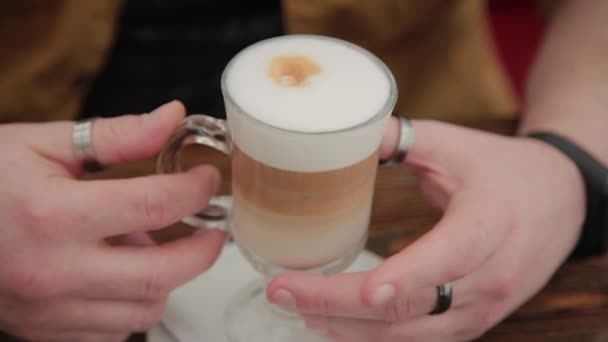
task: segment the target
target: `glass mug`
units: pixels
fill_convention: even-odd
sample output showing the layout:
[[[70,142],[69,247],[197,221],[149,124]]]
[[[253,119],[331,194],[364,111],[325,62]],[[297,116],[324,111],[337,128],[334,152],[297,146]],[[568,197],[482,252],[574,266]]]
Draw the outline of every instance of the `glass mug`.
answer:
[[[370,217],[375,177],[379,159],[378,152],[386,124],[396,102],[397,94],[395,81],[390,71],[378,58],[358,46],[333,38],[317,36],[305,36],[347,46],[365,56],[378,66],[389,84],[381,110],[370,115],[367,121],[345,129],[312,133],[282,129],[259,120],[238,105],[227,86],[226,75],[238,60],[240,53],[225,67],[221,83],[227,119],[223,120],[201,115],[191,115],[184,119],[164,146],[157,160],[157,172],[162,173],[180,172],[179,154],[183,147],[193,144],[202,144],[219,150],[231,157],[232,195],[213,198],[206,209],[192,217],[183,218],[183,222],[198,228],[209,229],[223,229],[230,233],[243,255],[255,269],[263,275],[260,281],[243,289],[226,311],[226,333],[229,341],[324,341],[306,330],[302,321],[294,314],[288,313],[268,304],[265,295],[265,286],[272,276],[284,271],[303,271],[330,274],[342,271],[354,261],[365,245]],[[243,51],[262,43],[302,36],[287,35],[256,43]]]

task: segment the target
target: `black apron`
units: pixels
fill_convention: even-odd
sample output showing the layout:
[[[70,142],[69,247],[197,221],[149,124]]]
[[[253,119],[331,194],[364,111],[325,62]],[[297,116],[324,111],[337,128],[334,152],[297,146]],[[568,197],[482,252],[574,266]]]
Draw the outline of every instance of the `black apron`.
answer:
[[[100,116],[114,116],[127,113],[141,113],[149,111],[161,104],[176,99],[184,101],[189,113],[202,113],[219,117],[225,117],[220,87],[221,72],[232,56],[245,47],[259,40],[282,34],[283,26],[279,0],[222,0],[126,0],[120,21],[115,43],[109,54],[106,64],[93,86],[84,104],[81,117]]]

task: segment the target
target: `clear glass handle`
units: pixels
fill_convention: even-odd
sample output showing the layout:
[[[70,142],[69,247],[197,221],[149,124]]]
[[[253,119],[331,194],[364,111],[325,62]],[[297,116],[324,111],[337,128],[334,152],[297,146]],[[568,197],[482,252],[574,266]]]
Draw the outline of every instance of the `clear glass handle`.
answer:
[[[157,160],[157,173],[165,174],[179,172],[181,171],[181,152],[184,147],[195,144],[205,145],[230,155],[230,139],[225,120],[217,119],[209,116],[201,115],[192,115],[187,117],[178,125],[169,139],[162,148]],[[228,216],[231,204],[231,200],[230,196],[216,196],[211,199],[208,206],[202,211],[190,217],[183,218],[182,222],[197,228],[216,229],[226,230]]]

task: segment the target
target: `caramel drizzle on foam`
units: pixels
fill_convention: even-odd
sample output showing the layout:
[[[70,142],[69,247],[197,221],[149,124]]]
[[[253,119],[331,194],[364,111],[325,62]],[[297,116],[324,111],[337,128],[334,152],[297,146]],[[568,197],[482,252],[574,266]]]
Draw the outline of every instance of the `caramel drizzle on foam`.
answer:
[[[279,85],[286,87],[302,87],[307,84],[310,77],[321,73],[321,67],[314,60],[307,56],[294,54],[295,55],[287,55],[275,56],[270,63],[267,71],[270,78]]]

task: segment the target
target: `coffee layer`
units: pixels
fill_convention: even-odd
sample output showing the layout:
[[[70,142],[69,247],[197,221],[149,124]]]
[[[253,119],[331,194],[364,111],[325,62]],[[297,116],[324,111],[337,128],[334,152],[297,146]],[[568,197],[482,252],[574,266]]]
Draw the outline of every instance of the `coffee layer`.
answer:
[[[356,203],[350,202],[352,206],[335,212],[315,215],[287,215],[260,208],[241,198],[238,193],[233,193],[235,209],[232,220],[233,234],[241,246],[258,257],[273,265],[288,269],[299,270],[318,268],[338,259],[358,245],[365,236],[368,228],[372,197],[371,193]]]
[[[233,227],[234,233],[240,244],[251,252],[278,266],[297,269],[321,266],[338,258],[347,250],[359,243],[367,230],[378,157],[376,152],[352,166],[330,171],[318,172],[296,172],[277,169],[263,164],[248,156],[235,146],[233,150],[233,190],[234,206]]]
[[[368,195],[374,183],[379,154],[374,153],[353,165],[335,170],[318,172],[301,172],[278,169],[264,164],[246,155],[238,146],[234,145],[232,155],[232,166],[233,192],[238,192],[243,199],[259,208],[269,209],[275,212],[288,215],[315,215],[329,213],[350,206],[348,202],[356,202]]]

